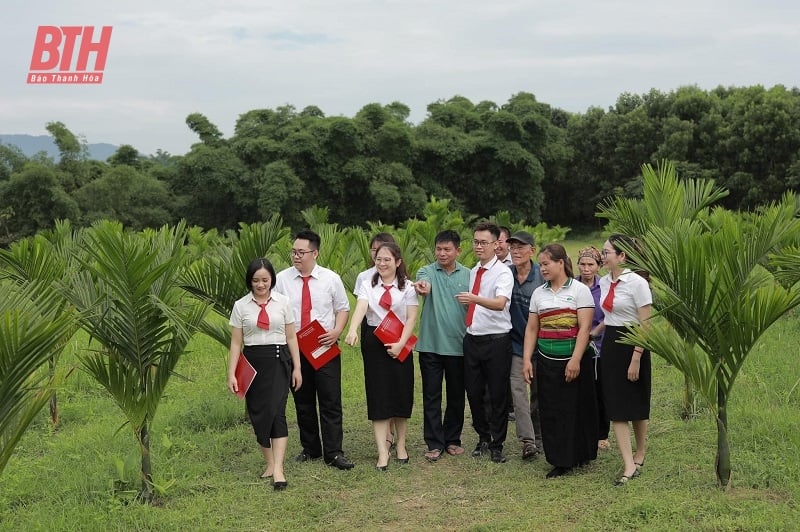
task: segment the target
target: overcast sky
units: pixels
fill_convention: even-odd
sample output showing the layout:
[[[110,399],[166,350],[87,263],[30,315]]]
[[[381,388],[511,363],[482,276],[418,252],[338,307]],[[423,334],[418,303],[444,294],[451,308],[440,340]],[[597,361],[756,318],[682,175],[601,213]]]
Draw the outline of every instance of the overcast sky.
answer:
[[[577,113],[593,106],[608,108],[622,92],[645,93],[653,87],[666,92],[687,84],[709,89],[722,85],[800,86],[800,2],[785,0],[738,1],[734,0],[612,1],[582,0],[539,1],[485,0],[344,0],[288,1],[250,0],[211,1],[141,0],[130,2],[99,0],[3,0],[0,42],[0,134],[46,134],[45,123],[58,120],[91,143],[132,144],[145,154],[160,149],[183,155],[197,139],[184,124],[188,113],[202,112],[229,137],[239,115],[251,109],[316,105],[328,115],[353,116],[365,103],[401,101],[410,107],[415,124],[425,118],[428,103],[458,95],[502,104],[518,91],[532,92],[539,101]],[[39,25],[89,26],[114,26],[102,85],[31,85],[26,83],[36,32]]]

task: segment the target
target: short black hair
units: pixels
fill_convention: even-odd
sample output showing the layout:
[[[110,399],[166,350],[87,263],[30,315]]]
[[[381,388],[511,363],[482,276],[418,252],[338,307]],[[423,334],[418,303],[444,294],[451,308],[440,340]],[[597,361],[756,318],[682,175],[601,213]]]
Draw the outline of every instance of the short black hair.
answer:
[[[511,235],[512,234],[510,228],[506,226],[499,226],[500,233],[506,235],[506,239],[508,239]]]
[[[319,235],[315,232],[309,229],[305,229],[297,233],[294,240],[303,239],[308,240],[312,250],[319,250],[321,243],[321,239]]]
[[[275,269],[269,260],[265,258],[257,258],[250,263],[247,269],[245,277],[245,283],[248,290],[252,290],[252,280],[256,272],[261,269],[265,269],[269,272],[271,279],[270,289],[274,288],[276,281]]]
[[[482,221],[475,226],[473,232],[486,231],[491,233],[495,239],[499,239],[500,235],[500,229],[495,223],[488,221]]]
[[[460,247],[461,240],[460,236],[456,231],[450,230],[443,230],[436,235],[435,240],[435,244],[446,243],[452,243],[456,248]]]

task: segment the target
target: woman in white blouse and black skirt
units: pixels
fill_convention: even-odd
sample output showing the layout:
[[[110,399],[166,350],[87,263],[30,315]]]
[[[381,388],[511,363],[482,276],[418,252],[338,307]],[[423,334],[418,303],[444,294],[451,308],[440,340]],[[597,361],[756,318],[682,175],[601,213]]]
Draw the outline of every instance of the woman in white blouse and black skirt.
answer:
[[[293,314],[288,297],[272,292],[276,277],[273,266],[266,258],[259,258],[250,263],[245,276],[245,284],[252,291],[235,302],[230,319],[232,335],[229,354],[228,385],[230,391],[235,394],[239,389],[235,374],[240,355],[246,357],[257,373],[245,396],[247,412],[267,465],[262,478],[273,477],[274,490],[282,490],[288,487],[284,472],[284,462],[288,439],[288,429],[285,414],[285,410],[290,381],[294,390],[299,389],[302,383],[299,348],[296,335]]]
[[[357,327],[361,325],[362,344],[361,349],[364,362],[364,374],[368,413],[368,418],[372,421],[378,453],[377,469],[381,471],[387,470],[390,457],[390,443],[386,438],[390,421],[394,420],[397,432],[396,443],[397,462],[408,463],[406,444],[407,422],[411,415],[413,404],[414,370],[412,353],[402,363],[397,357],[412,334],[417,315],[418,301],[416,291],[408,277],[399,246],[394,243],[384,243],[378,248],[375,259],[376,273],[369,279],[365,279],[356,289],[358,300],[345,341],[349,345],[355,345],[358,341]],[[383,344],[374,334],[375,329],[387,315],[390,309],[404,325],[400,341],[390,344]],[[366,315],[366,321],[362,326],[362,320]]]
[[[651,314],[652,297],[648,281],[638,274],[625,267],[628,258],[625,249],[634,249],[634,241],[626,235],[612,234],[604,244],[601,254],[605,267],[609,273],[600,279],[601,294],[600,298],[604,314],[605,329],[601,351],[600,362],[602,368],[601,381],[606,412],[611,421],[618,447],[624,462],[624,473],[614,484],[619,486],[638,476],[645,460],[648,422],[650,413],[651,379],[650,353],[642,348],[617,342],[626,332],[626,324],[647,324]],[[631,445],[629,422],[633,427],[636,445],[635,455]]]

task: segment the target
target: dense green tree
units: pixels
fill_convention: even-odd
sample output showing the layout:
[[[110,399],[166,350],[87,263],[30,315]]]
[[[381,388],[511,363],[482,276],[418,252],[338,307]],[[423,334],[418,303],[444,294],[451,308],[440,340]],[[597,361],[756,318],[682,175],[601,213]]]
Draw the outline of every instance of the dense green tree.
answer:
[[[11,214],[5,223],[8,233],[14,238],[30,236],[41,230],[53,227],[56,219],[77,219],[79,215],[77,203],[64,191],[57,181],[55,169],[35,163],[27,163],[21,172],[12,174],[8,181],[0,182],[0,210],[9,209]]]
[[[137,171],[135,167],[125,164],[109,168],[101,178],[92,181],[82,187],[73,194],[82,213],[81,218],[82,222],[87,225],[103,219],[120,221],[127,228],[137,230],[148,227],[154,228],[174,221],[172,213],[174,202],[165,184],[147,174]]]

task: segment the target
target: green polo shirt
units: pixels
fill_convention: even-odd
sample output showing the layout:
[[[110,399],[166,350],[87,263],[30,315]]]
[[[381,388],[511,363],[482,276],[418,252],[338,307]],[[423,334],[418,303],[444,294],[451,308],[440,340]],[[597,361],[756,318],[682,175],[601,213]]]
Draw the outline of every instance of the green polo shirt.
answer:
[[[466,330],[465,319],[467,306],[459,304],[455,297],[456,293],[469,291],[469,280],[470,270],[457,261],[454,270],[449,274],[440,267],[437,261],[421,268],[417,274],[417,281],[424,280],[431,284],[431,293],[425,296],[421,314],[418,338],[416,349],[421,352],[429,352],[441,355],[463,356],[463,340]]]

